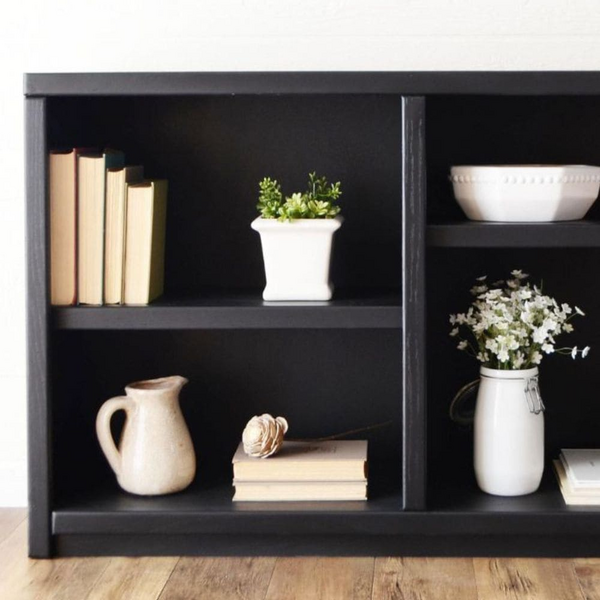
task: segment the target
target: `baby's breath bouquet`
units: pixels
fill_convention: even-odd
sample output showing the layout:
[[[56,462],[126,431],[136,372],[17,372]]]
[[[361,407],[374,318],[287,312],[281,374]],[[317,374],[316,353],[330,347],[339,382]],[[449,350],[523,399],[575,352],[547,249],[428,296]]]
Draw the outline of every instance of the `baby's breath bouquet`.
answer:
[[[541,288],[526,281],[529,276],[520,270],[512,270],[512,278],[505,281],[497,281],[488,285],[487,276],[479,277],[471,292],[475,299],[467,312],[450,315],[451,336],[459,339],[457,347],[473,356],[486,367],[499,370],[519,370],[532,368],[539,365],[544,355],[553,353],[570,355],[574,359],[579,355],[584,359],[590,350],[588,346],[580,350],[576,347],[557,347],[556,339],[560,334],[573,332],[574,328],[571,322],[576,316],[585,316],[580,308],[563,303],[559,305],[554,298],[544,295]]]

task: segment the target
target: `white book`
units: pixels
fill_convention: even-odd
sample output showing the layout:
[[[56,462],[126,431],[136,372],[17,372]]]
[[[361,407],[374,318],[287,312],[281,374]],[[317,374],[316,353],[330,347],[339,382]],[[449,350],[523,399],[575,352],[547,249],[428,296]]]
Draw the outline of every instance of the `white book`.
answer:
[[[563,465],[569,481],[574,490],[584,487],[588,488],[592,487],[596,487],[600,489],[600,449],[563,449],[560,456]]]
[[[331,440],[311,442],[284,441],[281,450],[276,454],[267,458],[257,458],[249,457],[244,450],[241,442],[232,460],[235,482],[249,481],[254,482],[277,482],[308,481],[312,482],[323,481],[328,482],[337,481],[346,482],[350,481],[364,482],[367,474],[367,440]]]
[[[251,482],[234,480],[235,493],[232,501],[252,501],[267,502],[276,501],[280,502],[295,501],[363,501],[367,499],[367,483],[365,479],[357,481],[350,481],[318,482],[306,481],[300,482],[296,481],[290,482]]]
[[[591,487],[575,490],[572,486],[565,471],[563,463],[559,460],[554,460],[553,465],[559,484],[560,490],[566,504],[571,505],[596,506],[600,505],[600,489]]]

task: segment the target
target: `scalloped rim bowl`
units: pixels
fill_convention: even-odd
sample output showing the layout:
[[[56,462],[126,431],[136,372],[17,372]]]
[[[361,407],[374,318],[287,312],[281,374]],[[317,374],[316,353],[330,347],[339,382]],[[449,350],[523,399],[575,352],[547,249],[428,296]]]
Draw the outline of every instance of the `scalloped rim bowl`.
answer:
[[[496,166],[452,166],[450,177],[456,199],[469,220],[501,222],[547,222],[577,220],[582,219],[594,203],[600,190],[600,167],[581,165],[498,165]]]

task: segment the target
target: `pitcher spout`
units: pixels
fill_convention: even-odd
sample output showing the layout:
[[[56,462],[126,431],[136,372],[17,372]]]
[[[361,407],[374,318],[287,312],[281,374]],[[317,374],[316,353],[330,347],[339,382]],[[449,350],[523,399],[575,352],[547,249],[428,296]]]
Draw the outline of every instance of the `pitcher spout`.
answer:
[[[132,392],[136,393],[137,392],[171,392],[178,393],[184,385],[188,383],[188,379],[179,375],[175,375],[154,379],[139,381],[129,384],[126,388],[127,393]]]

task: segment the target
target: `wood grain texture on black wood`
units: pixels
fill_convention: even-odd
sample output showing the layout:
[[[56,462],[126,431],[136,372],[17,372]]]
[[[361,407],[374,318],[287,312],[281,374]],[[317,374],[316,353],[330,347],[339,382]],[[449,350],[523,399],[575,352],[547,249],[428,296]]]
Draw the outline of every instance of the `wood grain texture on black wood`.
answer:
[[[29,500],[30,515],[29,528],[29,551],[31,556],[46,557],[50,555],[50,502],[52,486],[51,475],[51,449],[50,432],[51,416],[49,394],[50,384],[48,374],[48,345],[49,311],[48,304],[49,272],[48,268],[49,246],[48,232],[49,228],[47,193],[46,99],[26,99],[26,162],[27,176],[26,183],[27,205],[27,261],[28,269],[27,292],[28,358],[28,380]]]
[[[426,475],[426,391],[425,368],[425,237],[426,203],[425,152],[425,99],[421,97],[403,97],[402,102],[403,123],[402,136],[402,271],[403,315],[403,493],[405,509],[420,510],[425,509]]]

